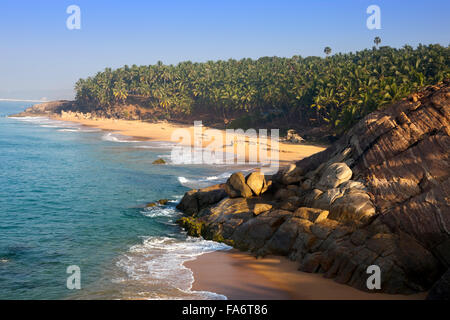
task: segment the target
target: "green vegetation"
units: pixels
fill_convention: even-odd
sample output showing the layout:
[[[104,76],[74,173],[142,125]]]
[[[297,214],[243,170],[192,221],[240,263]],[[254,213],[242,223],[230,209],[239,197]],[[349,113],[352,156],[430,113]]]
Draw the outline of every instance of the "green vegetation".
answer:
[[[212,237],[211,241],[212,240],[216,242],[219,242],[224,243],[230,246],[234,246],[234,241],[230,239],[225,239],[222,234],[218,233],[217,233]]]
[[[381,42],[381,38],[377,36],[377,37],[374,38],[374,42],[377,48],[378,48],[378,47]]]
[[[202,236],[204,231],[204,224],[193,217],[183,217],[176,221],[180,226],[186,230],[189,236],[198,237]]]
[[[198,219],[194,217],[183,217],[179,219],[178,218],[177,222],[187,233],[189,236],[196,237],[203,237],[204,239],[211,240],[218,242],[224,243],[231,246],[234,246],[234,241],[230,239],[225,239],[221,233],[216,231],[210,230],[205,226],[205,224]]]
[[[438,83],[450,75],[450,49],[439,45],[419,46],[415,49],[408,45],[400,49],[387,47],[373,48],[354,53],[329,55],[332,48],[326,48],[327,58],[295,56],[291,58],[265,57],[255,60],[249,59],[221,61],[201,63],[183,62],[175,66],[159,63],[149,66],[125,66],[116,70],[107,69],[90,78],[78,80],[76,87],[78,104],[88,111],[107,110],[126,104],[137,104],[142,110],[159,114],[168,119],[186,119],[189,115],[229,125],[232,120],[251,117],[253,126],[276,126],[284,128],[327,127],[332,133],[341,134],[365,115],[394,101],[402,98],[426,85]],[[377,46],[382,40],[377,38],[374,42]],[[140,118],[146,119],[144,111]]]
[[[164,159],[160,158],[152,162],[152,164],[157,165],[166,164],[166,161]]]

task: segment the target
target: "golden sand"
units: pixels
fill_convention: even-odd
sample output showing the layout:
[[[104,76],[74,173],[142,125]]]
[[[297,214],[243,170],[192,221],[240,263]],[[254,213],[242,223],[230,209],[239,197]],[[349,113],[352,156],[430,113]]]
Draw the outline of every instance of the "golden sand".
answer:
[[[364,292],[344,284],[340,284],[331,279],[324,278],[322,274],[313,274],[298,271],[298,264],[284,257],[272,256],[257,259],[249,254],[233,249],[229,251],[219,251],[202,255],[195,260],[187,262],[184,265],[192,270],[195,280],[192,290],[203,291],[209,291],[225,295],[230,299],[240,300],[245,299],[254,299],[259,300],[274,299],[317,300],[424,300],[427,293],[409,295],[396,295]]]
[[[56,120],[69,121],[79,123],[86,126],[93,127],[108,131],[113,131],[119,134],[142,140],[164,141],[185,144],[189,144],[194,145],[194,138],[190,140],[182,140],[178,139],[177,134],[181,130],[185,130],[190,133],[190,137],[194,137],[194,126],[190,126],[165,122],[152,123],[135,120],[97,119],[86,119],[73,115],[66,114],[61,117],[51,117]],[[290,162],[302,159],[320,151],[324,150],[324,147],[311,145],[299,144],[293,144],[281,142],[273,149],[279,151],[278,156],[281,165],[285,165]],[[251,147],[259,147],[259,143],[263,140],[258,140],[253,144],[247,137],[245,141],[246,146],[245,151],[236,147],[236,145],[229,149],[230,144],[225,138],[225,130],[218,130],[223,135],[222,142],[218,143],[224,152],[230,150],[242,157],[245,152],[245,159],[248,160],[250,156],[249,153],[253,155]],[[216,142],[214,132],[211,128],[203,127],[202,139],[203,141],[202,147],[207,147]],[[262,143],[267,146],[269,157],[271,156],[272,145],[270,139]]]

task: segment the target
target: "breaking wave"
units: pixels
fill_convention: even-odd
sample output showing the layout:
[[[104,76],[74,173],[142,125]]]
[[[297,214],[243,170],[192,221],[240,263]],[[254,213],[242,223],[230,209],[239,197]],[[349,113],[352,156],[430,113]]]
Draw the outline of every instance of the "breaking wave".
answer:
[[[126,276],[121,278],[114,279],[113,281],[129,289],[125,291],[126,299],[226,299],[225,296],[211,292],[203,291],[193,291],[192,287],[194,280],[193,272],[188,268],[184,266],[185,262],[192,260],[203,254],[220,250],[227,250],[231,248],[224,244],[191,237],[181,239],[166,237],[146,237],[141,244],[136,245],[130,248],[128,252],[117,262],[117,266],[125,272]],[[140,287],[136,291],[136,286]]]
[[[126,138],[126,137],[119,134],[110,133],[106,133],[106,134],[102,136],[102,140],[106,141],[124,143],[137,143],[142,141],[131,140]]]

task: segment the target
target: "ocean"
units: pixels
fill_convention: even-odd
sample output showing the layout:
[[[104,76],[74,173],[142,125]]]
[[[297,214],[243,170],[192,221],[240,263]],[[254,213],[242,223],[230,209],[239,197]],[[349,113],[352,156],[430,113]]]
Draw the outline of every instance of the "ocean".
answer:
[[[0,102],[0,299],[226,299],[221,295],[211,292],[192,291],[193,275],[182,263],[204,253],[229,249],[226,245],[187,236],[174,221],[182,214],[174,207],[185,192],[193,187],[201,187],[225,181],[232,169],[227,167],[170,164],[170,143],[136,141],[110,132],[106,132],[72,123],[55,121],[44,117],[26,118],[9,118],[8,115],[22,111],[33,103]],[[77,266],[80,270],[81,289],[67,289],[68,266]],[[166,198],[170,200],[169,205],[146,208],[146,203]],[[169,164],[161,166],[152,165],[153,160],[161,157],[168,160]]]

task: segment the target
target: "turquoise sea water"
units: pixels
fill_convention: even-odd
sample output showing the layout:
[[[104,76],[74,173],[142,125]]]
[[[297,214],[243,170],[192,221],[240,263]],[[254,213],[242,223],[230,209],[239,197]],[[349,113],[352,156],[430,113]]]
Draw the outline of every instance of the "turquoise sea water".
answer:
[[[119,299],[224,298],[213,293],[191,291],[192,273],[181,264],[204,252],[225,248],[224,245],[187,237],[174,222],[180,214],[174,207],[188,187],[197,187],[222,181],[227,177],[230,168],[167,165],[157,166],[150,164],[159,157],[169,157],[170,144],[154,142],[136,142],[121,136],[69,123],[59,122],[44,118],[30,118],[18,119],[5,117],[32,105],[18,102],[0,102],[0,299]],[[81,290],[70,290],[66,288],[67,266],[78,265],[81,271]],[[173,200],[168,206],[145,209],[145,203],[164,198]]]

